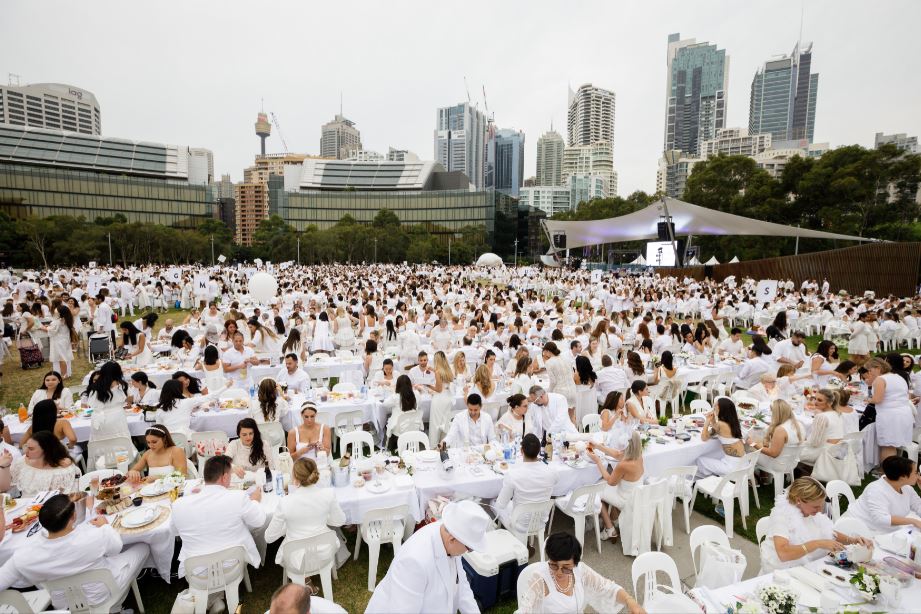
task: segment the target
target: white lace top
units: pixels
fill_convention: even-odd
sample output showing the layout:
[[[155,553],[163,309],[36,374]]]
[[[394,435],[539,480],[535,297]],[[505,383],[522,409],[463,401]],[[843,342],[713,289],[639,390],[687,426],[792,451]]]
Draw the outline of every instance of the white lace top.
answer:
[[[523,614],[528,613],[579,614],[585,611],[585,606],[589,605],[597,612],[609,612],[617,609],[616,597],[622,587],[613,581],[602,576],[581,561],[574,569],[574,589],[571,597],[557,591],[549,570],[548,564],[544,562],[537,566],[525,593],[518,595],[518,613]]]
[[[76,465],[72,463],[66,467],[39,469],[25,463],[25,459],[21,457],[14,460],[11,469],[12,483],[18,487],[23,496],[32,496],[43,491],[58,490],[65,494],[76,492],[78,486]]]
[[[773,537],[778,536],[786,538],[791,545],[799,545],[811,540],[834,539],[834,526],[830,518],[822,512],[806,518],[799,509],[788,501],[786,495],[782,495],[776,499],[775,506],[770,515],[770,521],[766,537],[761,546],[761,574],[770,573],[777,569],[799,566],[807,562],[823,558],[828,552],[823,549],[816,550],[799,558],[784,562],[780,560],[775,548]]]

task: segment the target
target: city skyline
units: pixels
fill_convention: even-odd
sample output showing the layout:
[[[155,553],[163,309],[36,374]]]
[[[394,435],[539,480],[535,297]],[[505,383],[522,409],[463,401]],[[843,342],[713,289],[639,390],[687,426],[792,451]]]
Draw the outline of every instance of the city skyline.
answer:
[[[691,4],[672,2],[640,7],[600,3],[475,3],[490,12],[490,23],[515,24],[502,33],[507,52],[496,53],[484,34],[434,27],[450,18],[449,7],[407,2],[399,15],[382,5],[350,4],[362,45],[345,45],[320,28],[303,29],[304,23],[321,23],[348,8],[286,4],[263,5],[268,28],[251,29],[252,6],[246,3],[159,3],[156,10],[107,2],[76,6],[68,2],[10,2],[0,29],[0,80],[17,73],[23,83],[67,83],[95,93],[103,115],[103,136],[167,143],[188,143],[214,151],[214,175],[230,174],[237,183],[260,149],[252,121],[261,107],[276,114],[283,133],[274,128],[267,142],[268,153],[283,153],[282,134],[291,153],[319,154],[317,132],[339,110],[361,128],[363,148],[384,153],[391,147],[413,151],[428,160],[432,147],[432,118],[437,108],[470,100],[495,118],[496,125],[525,132],[525,178],[535,175],[536,142],[551,125],[565,127],[568,91],[588,82],[617,94],[614,164],[622,197],[637,189],[655,191],[657,161],[661,155],[667,38],[673,32],[715,45],[731,56],[726,127],[747,127],[751,79],[768,58],[789,53],[800,36],[800,1],[763,6],[712,1]],[[872,147],[875,132],[921,134],[921,117],[914,111],[921,96],[919,45],[911,29],[921,18],[921,2],[895,1],[872,6],[857,2],[806,2],[801,42],[814,44],[812,72],[821,73],[821,93],[816,111],[815,142]],[[553,46],[537,34],[551,31],[579,38],[586,18],[610,24],[607,36]],[[429,58],[436,49],[466,44],[465,52],[446,65]],[[80,54],[66,53],[76,22],[81,23]],[[41,55],[34,52],[35,28],[47,42]],[[281,62],[264,62],[265,54],[277,54]],[[339,44],[336,54],[324,52],[332,44]]]

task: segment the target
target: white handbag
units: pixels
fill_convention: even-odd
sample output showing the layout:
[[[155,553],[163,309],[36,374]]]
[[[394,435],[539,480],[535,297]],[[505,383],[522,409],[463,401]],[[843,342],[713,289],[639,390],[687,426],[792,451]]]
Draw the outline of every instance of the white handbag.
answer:
[[[708,541],[701,546],[700,555],[699,571],[695,587],[703,587],[715,589],[734,584],[740,582],[746,567],[746,558],[741,551],[725,547]]]

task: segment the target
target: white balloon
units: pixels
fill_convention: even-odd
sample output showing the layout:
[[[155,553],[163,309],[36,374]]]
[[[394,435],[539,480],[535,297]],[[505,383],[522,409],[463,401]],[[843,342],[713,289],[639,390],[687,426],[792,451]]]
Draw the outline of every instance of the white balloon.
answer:
[[[278,283],[274,276],[264,272],[256,272],[250,279],[248,285],[249,289],[249,293],[253,300],[260,303],[267,303],[277,296],[278,287]]]

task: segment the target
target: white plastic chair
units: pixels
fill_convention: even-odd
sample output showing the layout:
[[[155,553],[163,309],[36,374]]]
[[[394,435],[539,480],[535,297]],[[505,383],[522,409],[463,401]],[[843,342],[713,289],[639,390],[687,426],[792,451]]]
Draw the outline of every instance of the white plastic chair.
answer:
[[[619,518],[619,523],[623,553],[627,556],[637,556],[649,550],[654,536],[657,536],[657,548],[661,549],[663,540],[669,544],[672,542],[671,523],[666,521],[666,517],[671,518],[671,509],[666,509],[669,501],[669,484],[667,480],[661,479],[649,484],[639,485],[635,487],[632,501],[628,501]]]
[[[285,445],[285,433],[281,422],[271,422],[257,423],[257,426],[265,445],[266,449],[271,448],[275,451],[280,447]]]
[[[368,458],[374,451],[373,437],[369,432],[363,431],[352,431],[342,436],[340,440],[340,454],[344,455],[347,450],[351,447],[351,454],[353,459]],[[369,452],[367,456],[364,455],[364,448],[365,444],[369,448]]]
[[[568,495],[554,499],[554,507],[549,524],[553,525],[553,514],[557,508],[562,513],[572,518],[574,522],[574,532],[577,539],[584,548],[584,536],[586,529],[586,519],[591,519],[594,525],[596,538],[596,545],[600,555],[601,551],[600,524],[599,520],[600,508],[600,495],[605,486],[605,482],[601,481],[597,483],[577,488]]]
[[[548,517],[553,508],[553,500],[539,502],[514,504],[508,526],[504,527],[525,544],[534,536],[538,541],[536,547],[540,552],[541,560],[545,561],[545,554],[543,549],[545,532]],[[519,526],[525,526],[524,532],[517,531]]]
[[[669,494],[671,497],[671,504],[667,507],[672,510],[677,500],[681,500],[685,521],[686,533],[690,534],[690,514],[693,492],[693,482],[697,472],[697,466],[677,466],[667,468],[661,472],[660,476],[669,481]],[[670,523],[671,514],[668,519]]]
[[[349,359],[355,357],[352,351],[348,349],[338,349],[335,353],[335,357],[342,359]],[[354,342],[353,345],[354,347]]]
[[[145,612],[136,579],[122,586],[118,586],[112,573],[107,569],[93,569],[66,577],[41,583],[42,587],[50,594],[60,591],[63,595],[64,599],[71,614],[92,614],[100,612],[107,612],[116,607],[120,607],[127,596],[129,590],[133,591],[137,606],[141,614]],[[109,597],[103,602],[96,604],[91,604],[84,590],[86,584],[104,584],[109,593]]]
[[[763,540],[767,537],[767,533],[770,523],[770,517],[762,517],[757,521],[755,530],[756,534],[756,544],[760,547]]]
[[[727,549],[731,548],[728,537],[723,529],[715,525],[701,525],[694,529],[690,534],[689,543],[690,553],[695,576],[695,584],[700,571],[699,564],[698,551],[703,544],[708,543],[715,543]]]
[[[282,561],[283,571],[283,582],[288,580],[301,586],[306,586],[306,578],[315,575],[319,575],[323,592],[323,597],[328,600],[334,601],[332,579],[337,576],[335,564],[336,553],[338,549],[338,539],[334,531],[330,530],[326,532],[307,538],[294,540],[284,544]]]
[[[130,437],[114,437],[88,441],[87,469],[92,469],[96,468],[96,463],[99,458],[111,454],[115,455],[127,453],[129,465],[133,462],[137,454],[137,451]]]
[[[226,447],[229,442],[229,438],[226,432],[222,431],[203,431],[201,432],[193,432],[189,440],[190,454],[195,454],[197,458],[198,470],[200,474],[204,474],[204,465],[208,458],[215,455],[210,453],[199,453],[197,444],[202,443],[207,448],[213,443]]]
[[[46,610],[51,602],[50,594],[45,590],[38,590],[23,592],[12,589],[8,589],[0,592],[0,613],[5,614],[34,614]]]
[[[350,411],[340,412],[336,414],[334,420],[335,427],[334,430],[337,437],[343,437],[346,433],[362,429],[364,422],[364,410],[352,410]]]
[[[748,484],[751,488],[753,496],[754,495],[756,507],[760,509],[760,501],[759,494],[757,489],[758,485],[755,475],[755,471],[758,459],[760,458],[761,450],[756,450],[746,454],[742,458],[742,462],[746,464],[749,468],[748,478]]]
[[[170,436],[176,446],[183,450],[187,458],[192,454],[189,447],[188,438],[186,434],[181,432],[174,432],[170,431]]]
[[[333,386],[332,392],[339,393],[356,393],[358,390],[354,384],[350,382],[339,382]]]
[[[794,480],[793,472],[799,461],[802,448],[802,444],[786,444],[778,457],[771,459],[772,463],[770,468],[760,463],[768,458],[760,455],[759,459],[758,468],[768,473],[772,476],[774,488],[774,495],[775,499],[781,495],[784,489],[786,476],[790,476],[790,482]]]
[[[633,594],[639,599],[638,581],[641,577],[644,582],[644,589],[639,605],[643,605],[648,601],[652,600],[659,593],[678,595],[682,594],[679,574],[674,560],[668,555],[662,552],[645,552],[637,557],[632,566]],[[664,573],[671,585],[658,585],[658,572]]]
[[[392,543],[395,557],[401,545],[406,531],[404,520],[409,514],[409,508],[406,504],[387,508],[371,510],[365,513],[359,530],[356,535],[355,549],[353,559],[357,560],[363,540],[367,543],[369,550],[368,590],[373,592],[376,585],[376,579],[380,547],[384,543]]]
[[[490,416],[494,424],[498,421],[500,407],[503,403],[497,400],[492,401],[488,401],[482,405],[482,412]]]
[[[388,430],[387,434],[387,442],[392,435],[398,437],[404,433],[408,432],[421,431],[424,427],[421,411],[417,409],[399,413],[392,430]]]
[[[711,476],[697,481],[694,487],[691,505],[692,509],[699,491],[713,499],[722,503],[724,508],[726,532],[730,539],[734,537],[733,519],[734,515],[734,500],[738,497],[743,526],[747,529],[747,517],[749,513],[748,485],[751,468],[757,459],[757,455],[751,454],[747,465],[742,465],[737,469],[722,476]]]
[[[577,423],[581,423],[582,419],[589,415],[594,415],[598,414],[598,407],[596,391],[593,387],[577,385],[575,412]]]
[[[837,522],[841,516],[840,500],[839,497],[844,496],[847,500],[849,509],[855,504],[855,497],[851,488],[847,483],[841,480],[830,480],[825,487],[826,494],[830,501],[830,516],[833,522]]]
[[[690,410],[691,414],[704,414],[708,413],[712,410],[712,406],[708,401],[701,399],[695,399],[690,402]]]
[[[584,415],[581,420],[582,432],[592,433],[599,432],[601,427],[601,421],[600,414],[595,414]]]
[[[195,614],[205,614],[209,594],[219,592],[224,592],[228,612],[233,612],[239,604],[239,583],[244,580],[247,591],[252,592],[248,571],[246,553],[242,546],[235,546],[210,554],[189,557],[185,561],[185,576],[189,586],[189,593],[195,598]],[[203,569],[205,573],[194,573]]]
[[[870,530],[862,520],[844,515],[835,522],[834,530],[845,535],[863,537],[867,538],[872,540],[875,536],[874,532]]]
[[[429,442],[429,438],[423,431],[408,431],[398,435],[397,446],[398,455],[405,451],[409,451],[414,453],[428,448]]]

